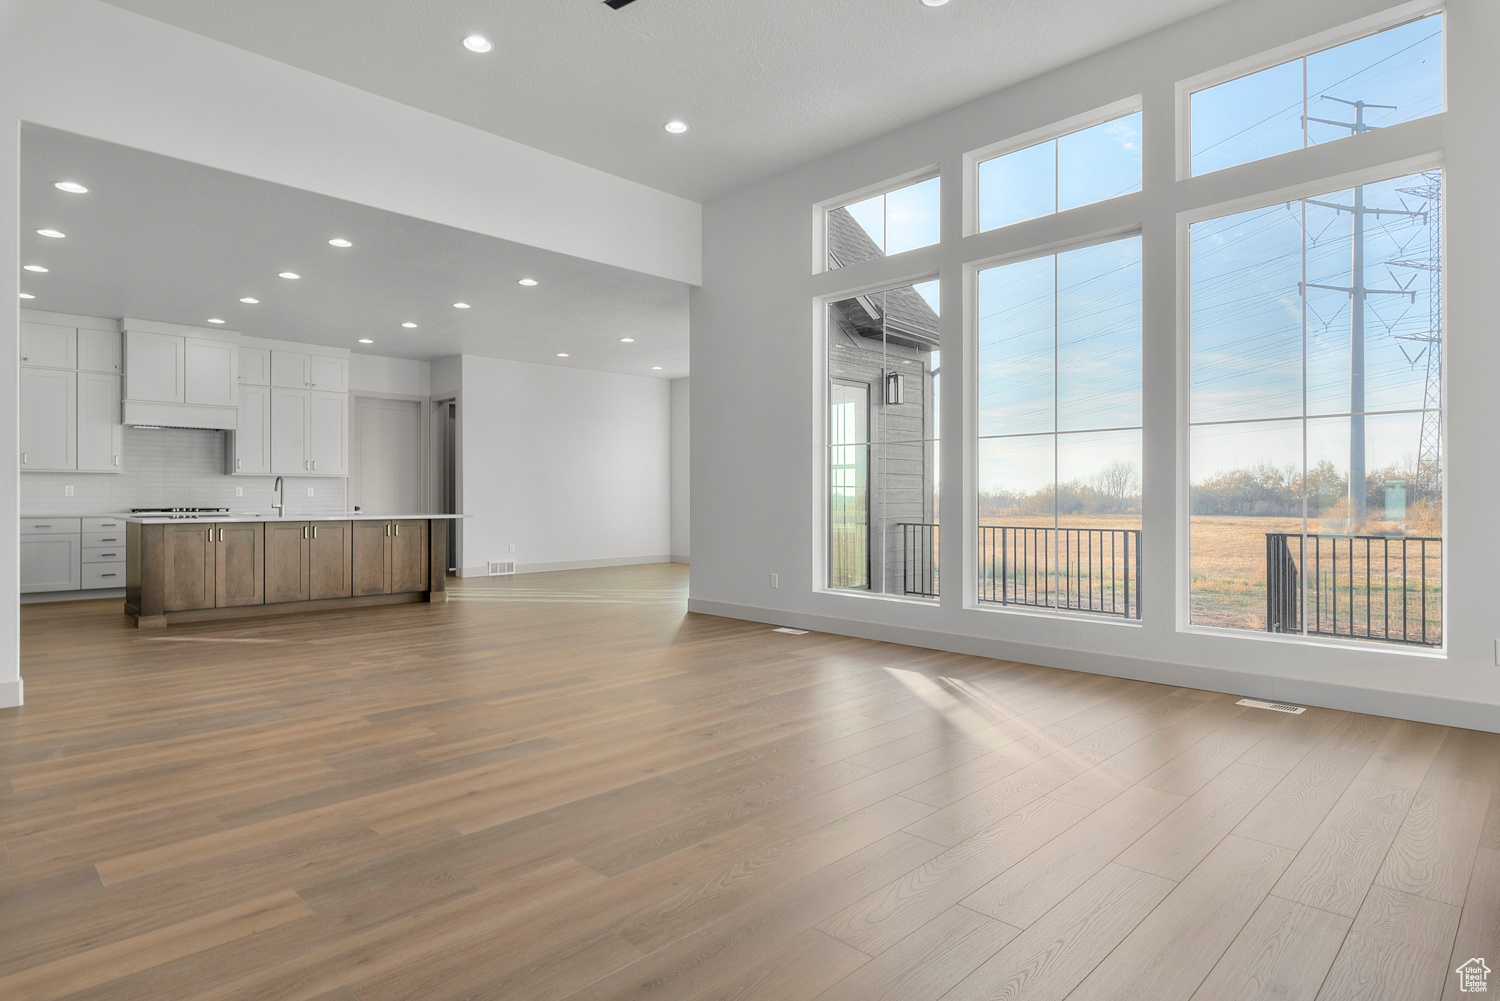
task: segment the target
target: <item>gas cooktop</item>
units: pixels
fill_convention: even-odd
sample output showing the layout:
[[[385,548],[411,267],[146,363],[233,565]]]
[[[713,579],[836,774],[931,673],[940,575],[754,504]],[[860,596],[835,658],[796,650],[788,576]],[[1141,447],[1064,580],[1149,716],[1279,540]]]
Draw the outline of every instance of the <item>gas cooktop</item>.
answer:
[[[225,507],[158,507],[154,508],[131,508],[131,514],[158,516],[160,517],[190,519],[201,517],[205,515],[221,515],[229,513],[229,509]]]

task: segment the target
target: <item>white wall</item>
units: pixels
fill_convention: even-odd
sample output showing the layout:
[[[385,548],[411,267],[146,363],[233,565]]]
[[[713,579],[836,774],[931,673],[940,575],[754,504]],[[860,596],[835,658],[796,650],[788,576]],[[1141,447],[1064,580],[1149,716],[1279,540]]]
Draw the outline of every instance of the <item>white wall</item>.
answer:
[[[670,400],[671,406],[671,551],[673,562],[690,562],[690,391],[688,378],[671,380]]]
[[[424,361],[354,353],[350,355],[349,389],[351,393],[377,394],[426,397],[431,395],[431,365]]]
[[[460,564],[467,573],[482,574],[488,561],[516,561],[521,572],[669,560],[671,537],[670,384],[665,380],[467,356],[463,357],[459,398],[460,512],[466,515],[461,536]]]
[[[1494,164],[1500,161],[1499,104],[1500,5],[1491,0],[1450,0],[1448,34],[1450,111],[1438,116],[1186,181],[1175,180],[1175,83],[1384,10],[1381,0],[1239,0],[1135,42],[720,198],[705,206],[704,282],[692,295],[693,436],[692,451],[693,567],[689,608],[1025,661],[1500,731],[1500,671],[1493,660],[1500,627],[1500,532],[1495,529],[1494,500],[1500,493],[1493,382],[1500,359],[1492,308],[1493,275],[1500,270],[1500,200],[1494,197]],[[1447,237],[1448,571],[1445,656],[1372,645],[1336,647],[1256,634],[1208,634],[1179,627],[1183,450],[1178,434],[1180,350],[1177,289],[1178,214],[1419,154],[1445,154],[1449,180]],[[966,384],[964,311],[967,262],[1025,251],[1044,234],[1077,240],[1139,226],[1145,255],[1145,532],[1149,542],[1143,622],[1093,621],[966,605],[965,585],[972,563],[974,500],[966,495],[965,409],[954,390]],[[819,529],[823,515],[815,297],[909,282],[937,274],[942,280],[944,385],[942,451],[945,573],[941,603],[929,604],[824,591]],[[1140,94],[1144,104],[1144,193],[963,239],[963,153]],[[811,274],[815,203],[935,165],[943,171],[943,244],[825,274]]]

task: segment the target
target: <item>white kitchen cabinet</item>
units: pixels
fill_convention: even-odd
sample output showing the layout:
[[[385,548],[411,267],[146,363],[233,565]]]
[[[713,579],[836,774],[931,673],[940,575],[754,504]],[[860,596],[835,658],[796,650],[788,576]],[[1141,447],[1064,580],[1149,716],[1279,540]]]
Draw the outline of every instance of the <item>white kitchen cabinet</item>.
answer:
[[[20,591],[25,592],[38,592],[80,590],[82,576],[81,567],[80,534],[76,531],[66,534],[22,534],[20,538]]]
[[[272,387],[294,389],[309,389],[311,381],[311,357],[309,353],[283,350],[271,350],[270,374]]]
[[[304,475],[310,473],[310,459],[308,445],[308,426],[309,392],[305,390],[284,389],[272,387],[270,391],[271,413],[271,473],[277,475]]]
[[[81,372],[106,373],[118,376],[122,370],[122,352],[121,335],[116,331],[80,328],[77,332],[77,369]]]
[[[77,372],[46,369],[22,368],[20,374],[20,469],[36,471],[57,470],[73,470],[77,468]]]
[[[347,358],[314,354],[310,356],[309,366],[310,388],[317,391],[340,393],[348,393],[348,376],[349,362]]]
[[[348,396],[344,393],[313,391],[309,394],[308,418],[309,426],[307,437],[310,472],[319,475],[345,476],[348,470]]]
[[[236,405],[238,389],[238,345],[225,341],[185,337],[185,369],[184,402],[193,405],[232,407]]]
[[[241,385],[266,386],[271,385],[270,356],[270,349],[248,346],[239,346],[239,381]]]
[[[129,330],[124,333],[126,366],[125,375],[125,398],[134,401],[162,403],[184,403],[186,338],[179,335]]]
[[[294,389],[314,389],[322,391],[344,393],[348,391],[348,358],[297,351],[271,350],[271,386]]]
[[[265,386],[241,384],[239,395],[239,421],[237,430],[233,434],[233,453],[230,473],[265,475],[272,472],[271,388]]]
[[[78,333],[77,328],[23,321],[21,325],[21,343],[20,358],[22,365],[72,370],[77,368]]]
[[[123,459],[123,428],[121,422],[121,379],[116,375],[81,371],[77,376],[77,447],[76,468],[81,471],[100,472],[120,472]]]

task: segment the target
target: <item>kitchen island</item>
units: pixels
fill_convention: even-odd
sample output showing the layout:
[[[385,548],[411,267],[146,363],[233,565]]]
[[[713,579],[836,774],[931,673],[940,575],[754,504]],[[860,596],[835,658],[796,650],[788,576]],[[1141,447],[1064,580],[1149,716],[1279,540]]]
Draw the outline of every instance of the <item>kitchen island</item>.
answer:
[[[216,515],[199,517],[133,516],[126,521],[126,612],[139,628],[160,628],[174,622],[202,621],[417,602],[446,600],[447,534],[456,515],[432,514],[385,515],[349,512],[306,516]]]

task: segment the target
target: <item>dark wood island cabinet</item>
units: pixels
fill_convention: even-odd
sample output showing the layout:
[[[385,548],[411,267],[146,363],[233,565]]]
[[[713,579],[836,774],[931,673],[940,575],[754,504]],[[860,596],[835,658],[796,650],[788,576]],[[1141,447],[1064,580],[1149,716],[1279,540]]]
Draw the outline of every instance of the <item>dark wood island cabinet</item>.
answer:
[[[126,611],[140,628],[162,627],[170,623],[446,599],[446,555],[450,517],[426,516],[395,518],[356,516],[341,519],[182,521],[158,518],[132,519],[127,524]]]

